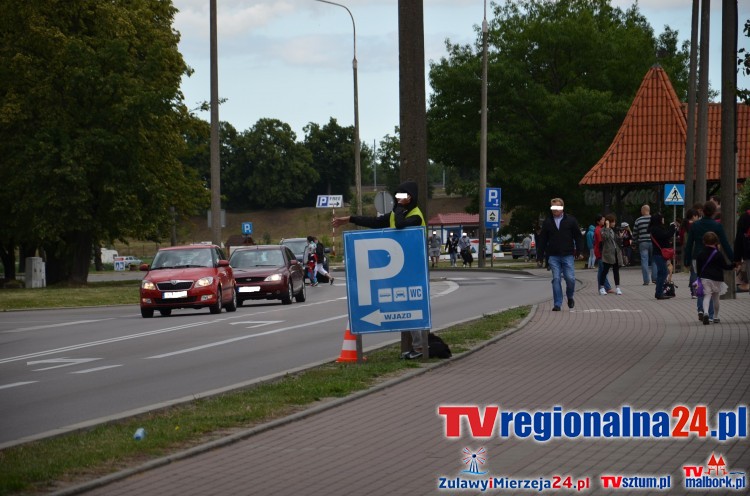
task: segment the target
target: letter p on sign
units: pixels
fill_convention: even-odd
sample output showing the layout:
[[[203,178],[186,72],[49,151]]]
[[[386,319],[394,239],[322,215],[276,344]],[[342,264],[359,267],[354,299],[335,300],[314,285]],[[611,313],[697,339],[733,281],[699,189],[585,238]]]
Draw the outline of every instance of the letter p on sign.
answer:
[[[357,290],[359,297],[359,304],[363,306],[372,304],[371,282],[375,280],[389,279],[399,274],[404,266],[405,257],[401,245],[393,239],[383,238],[367,240],[354,240],[357,281]],[[370,254],[379,251],[384,251],[389,263],[381,266],[370,267]]]

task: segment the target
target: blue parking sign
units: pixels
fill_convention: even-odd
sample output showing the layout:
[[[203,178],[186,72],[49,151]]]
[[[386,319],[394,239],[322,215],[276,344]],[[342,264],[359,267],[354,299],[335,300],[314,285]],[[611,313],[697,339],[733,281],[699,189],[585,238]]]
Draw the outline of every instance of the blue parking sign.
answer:
[[[431,318],[425,230],[422,226],[402,229],[391,229],[348,231],[344,233],[344,242],[348,300],[351,332],[357,334],[431,329]]]

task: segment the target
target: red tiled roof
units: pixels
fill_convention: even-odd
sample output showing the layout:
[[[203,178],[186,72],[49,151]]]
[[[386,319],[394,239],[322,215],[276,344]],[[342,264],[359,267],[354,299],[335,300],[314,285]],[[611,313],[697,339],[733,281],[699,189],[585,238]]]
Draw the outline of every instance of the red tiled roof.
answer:
[[[442,213],[434,216],[427,222],[428,226],[449,225],[478,225],[479,221],[479,214],[457,213]]]
[[[599,185],[663,183],[675,183],[684,182],[684,172],[686,141],[686,104],[680,103],[667,75],[661,67],[655,65],[647,73],[621,126],[611,145],[596,165],[585,174],[579,184],[592,186]],[[707,181],[716,181],[720,180],[720,156],[721,104],[708,104],[708,148]],[[737,110],[738,181],[750,177],[750,106],[739,104]]]

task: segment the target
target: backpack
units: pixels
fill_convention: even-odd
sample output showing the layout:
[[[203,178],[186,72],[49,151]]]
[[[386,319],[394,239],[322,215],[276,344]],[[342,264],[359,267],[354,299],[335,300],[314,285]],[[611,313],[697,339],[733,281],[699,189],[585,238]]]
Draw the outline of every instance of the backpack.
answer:
[[[429,332],[428,337],[428,342],[429,358],[450,358],[452,354],[449,347],[439,336]]]

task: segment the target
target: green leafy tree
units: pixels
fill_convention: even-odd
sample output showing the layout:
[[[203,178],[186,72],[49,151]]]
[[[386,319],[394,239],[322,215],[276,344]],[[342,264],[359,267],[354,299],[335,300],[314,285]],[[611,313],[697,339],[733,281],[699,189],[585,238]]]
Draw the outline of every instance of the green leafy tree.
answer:
[[[572,212],[583,206],[583,194],[576,184],[608,147],[618,129],[647,70],[656,62],[678,71],[672,75],[680,92],[686,85],[687,47],[677,50],[676,32],[668,30],[658,39],[636,5],[625,11],[613,7],[608,0],[514,0],[495,6],[489,32],[488,119],[488,185],[503,187],[504,211],[521,205],[541,213],[545,210],[551,197],[562,196]],[[431,158],[444,164],[449,169],[447,190],[478,198],[478,170],[480,135],[481,58],[481,32],[474,47],[447,44],[448,56],[431,65],[430,79],[433,90],[430,101],[429,124]]]
[[[185,145],[182,132],[189,119],[179,91],[180,79],[188,70],[177,48],[179,35],[171,28],[175,10],[170,1],[154,0],[87,0],[19,2],[0,0],[0,158],[0,237],[2,246],[23,245],[39,247],[46,256],[48,282],[86,283],[93,246],[101,241],[166,234],[172,221],[171,206],[178,212],[191,212],[207,197],[199,180],[177,160]]]
[[[313,166],[311,154],[302,143],[296,142],[296,136],[289,125],[276,119],[262,118],[250,129],[241,133],[234,139],[228,139],[231,156],[222,180],[222,189],[226,191],[228,207],[235,210],[260,209],[300,205],[312,187],[319,179],[319,175]]]
[[[737,62],[740,73],[750,77],[750,52],[742,47],[738,52],[738,58]],[[738,98],[748,104],[750,104],[750,88],[738,88]],[[746,20],[743,28],[743,32],[745,36],[750,38],[750,20]]]
[[[354,133],[353,126],[347,127],[340,126],[335,118],[331,118],[327,124],[322,127],[318,124],[310,123],[304,128],[305,134],[304,145],[311,154],[314,167],[320,178],[315,182],[310,183],[311,188],[304,202],[308,205],[315,205],[317,195],[343,194],[344,201],[350,201],[352,188],[355,176]]]
[[[394,192],[400,182],[401,147],[399,133],[399,129],[395,128],[396,136],[386,135],[380,142],[375,157],[378,169],[378,184],[385,184],[387,192]]]

